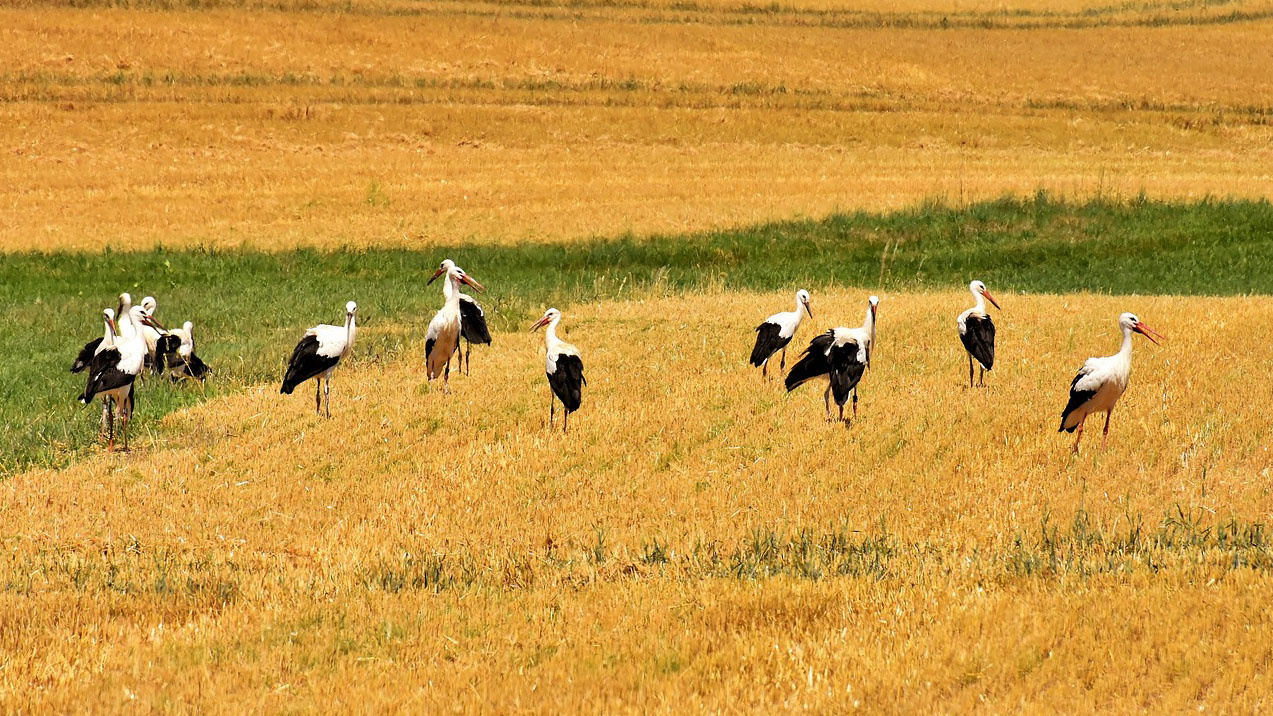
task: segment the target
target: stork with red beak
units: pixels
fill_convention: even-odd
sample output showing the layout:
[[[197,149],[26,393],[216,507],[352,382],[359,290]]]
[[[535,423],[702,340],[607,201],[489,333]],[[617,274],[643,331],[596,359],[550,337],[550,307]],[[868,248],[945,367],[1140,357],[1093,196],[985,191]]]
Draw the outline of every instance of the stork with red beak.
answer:
[[[557,328],[562,318],[561,312],[555,308],[549,308],[541,319],[531,327],[531,332],[547,324],[545,335],[546,361],[546,375],[551,388],[550,403],[550,418],[549,427],[552,427],[555,414],[555,397],[562,402],[564,410],[563,433],[567,431],[569,414],[579,409],[581,402],[581,390],[586,381],[583,375],[583,366],[577,347],[557,337]]]
[[[141,306],[130,306],[129,319],[135,328],[131,336],[121,336],[113,313],[108,308],[103,312],[105,331],[100,350],[94,354],[88,366],[88,377],[85,389],[79,399],[81,403],[87,404],[100,397],[104,404],[103,431],[109,431],[109,449],[114,450],[114,420],[116,411],[122,423],[123,450],[128,451],[128,426],[135,407],[135,381],[142,368],[147,347],[138,329],[144,326],[156,327],[153,321]]]
[[[979,384],[984,387],[984,373],[993,369],[995,348],[995,328],[986,309],[986,300],[990,301],[997,309],[1001,307],[988,291],[984,283],[979,280],[974,280],[968,286],[975,299],[975,305],[958,316],[957,321],[960,339],[968,354],[970,387],[973,387],[973,359],[980,365]]]
[[[460,304],[460,284],[468,285],[480,292],[485,290],[482,285],[470,277],[450,259],[445,259],[429,280],[428,284],[445,275],[443,290],[445,302],[429,324],[426,336],[426,358],[427,376],[430,381],[439,376],[444,377],[444,392],[449,392],[449,361],[458,348],[462,322],[462,316]]]
[[[1144,324],[1133,313],[1122,313],[1117,321],[1124,337],[1119,352],[1110,356],[1089,358],[1072,381],[1068,402],[1063,412],[1059,431],[1078,433],[1072,450],[1077,455],[1086,418],[1092,413],[1105,412],[1106,416],[1102,441],[1103,450],[1109,431],[1110,417],[1117,402],[1128,386],[1130,377],[1132,346],[1132,333],[1139,333],[1157,345],[1155,337],[1166,338]]]

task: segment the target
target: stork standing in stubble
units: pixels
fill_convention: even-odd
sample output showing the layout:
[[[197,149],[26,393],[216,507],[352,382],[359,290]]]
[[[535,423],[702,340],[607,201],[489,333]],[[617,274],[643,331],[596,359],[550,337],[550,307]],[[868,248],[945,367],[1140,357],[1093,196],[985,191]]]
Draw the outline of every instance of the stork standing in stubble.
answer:
[[[767,364],[772,355],[781,350],[780,371],[785,369],[785,355],[786,349],[806,313],[811,317],[810,296],[806,290],[802,289],[796,292],[796,303],[794,311],[775,313],[755,328],[756,340],[749,361],[751,365],[762,368],[762,377],[767,377]]]
[[[968,286],[975,299],[975,305],[958,316],[957,321],[960,339],[968,354],[970,387],[973,387],[974,359],[980,365],[979,384],[984,387],[984,373],[993,369],[995,348],[995,327],[986,309],[986,300],[990,301],[996,308],[1001,308],[996,300],[991,296],[983,282],[974,279]]]
[[[103,431],[109,434],[109,451],[114,449],[114,420],[117,411],[122,424],[123,450],[128,451],[128,426],[135,408],[135,381],[143,366],[146,350],[145,342],[138,330],[128,337],[121,337],[112,311],[106,308],[103,313],[105,328],[101,349],[93,356],[89,365],[86,387],[79,399],[81,403],[87,404],[99,397],[103,400]],[[138,327],[150,325],[150,320],[141,306],[131,307],[129,319]]]
[[[330,418],[330,392],[331,376],[342,359],[351,353],[356,335],[356,303],[350,300],[346,305],[346,320],[343,326],[321,324],[309,329],[294,349],[280,390],[280,394],[291,394],[296,386],[311,378],[316,378],[316,413],[322,413],[324,396],[326,400],[326,417]]]
[[[1125,312],[1119,316],[1118,324],[1123,336],[1120,352],[1110,356],[1089,358],[1072,381],[1068,401],[1062,415],[1059,431],[1078,433],[1073,448],[1074,453],[1078,453],[1086,418],[1093,413],[1106,412],[1102,443],[1102,450],[1106,444],[1112,411],[1129,384],[1133,344],[1132,333],[1139,333],[1158,345],[1156,338],[1166,338],[1141,322],[1135,314]]]
[[[493,342],[482,308],[474,298],[464,293],[459,293],[459,304],[461,316],[461,331],[460,336],[467,345],[462,351],[458,351],[459,357],[463,359],[463,371],[466,376],[470,373],[471,348],[473,343],[489,345]],[[457,360],[457,369],[461,367]]]
[[[441,375],[444,380],[444,392],[449,392],[449,367],[451,358],[458,348],[462,321],[459,285],[464,284],[474,287],[477,291],[484,291],[484,287],[449,259],[445,259],[429,280],[428,285],[441,276],[445,275],[443,289],[445,304],[435,315],[427,328],[425,349],[427,377],[430,381]]]
[[[583,375],[583,366],[578,350],[575,346],[560,339],[557,335],[556,329],[562,318],[562,314],[556,308],[549,308],[542,318],[531,327],[531,332],[547,324],[545,335],[546,361],[546,375],[551,388],[550,401],[550,418],[549,427],[552,428],[555,415],[555,398],[562,402],[564,410],[563,433],[567,431],[569,414],[579,409],[581,402],[581,390],[586,381]]]
[[[789,392],[809,381],[823,375],[828,376],[828,386],[823,395],[827,418],[832,418],[829,409],[830,397],[834,397],[839,409],[839,420],[844,423],[844,405],[852,395],[854,418],[857,411],[857,388],[869,363],[874,337],[879,298],[872,295],[868,300],[868,306],[863,325],[858,328],[836,327],[814,338],[786,378],[786,387]]]

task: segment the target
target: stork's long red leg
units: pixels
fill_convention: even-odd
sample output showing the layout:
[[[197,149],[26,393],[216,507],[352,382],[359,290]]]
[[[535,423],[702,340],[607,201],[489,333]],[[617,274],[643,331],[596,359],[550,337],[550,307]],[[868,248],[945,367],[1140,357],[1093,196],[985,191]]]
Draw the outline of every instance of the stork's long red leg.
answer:
[[[1084,416],[1077,428],[1077,437],[1073,449],[1073,453],[1077,455],[1079,451],[1079,445],[1082,437],[1086,416]]]
[[[1107,441],[1110,423],[1110,419],[1112,415],[1112,407],[1107,413],[1106,419],[1103,431],[1102,444],[1102,451],[1105,450]]]
[[[550,388],[550,421],[549,425],[550,429],[552,428],[554,423],[555,417],[555,399]]]
[[[330,384],[331,380],[329,376],[324,386],[325,404],[325,409],[326,417],[330,419]]]
[[[786,350],[785,345],[782,350],[781,357],[780,368],[780,372],[785,370],[785,354]]]
[[[974,371],[973,362],[970,354],[968,358],[969,372],[969,380],[970,388],[974,387]]]
[[[321,414],[322,403],[322,399],[321,395],[322,391],[322,379],[320,375],[316,380],[316,392],[315,396],[316,402],[316,414]]]

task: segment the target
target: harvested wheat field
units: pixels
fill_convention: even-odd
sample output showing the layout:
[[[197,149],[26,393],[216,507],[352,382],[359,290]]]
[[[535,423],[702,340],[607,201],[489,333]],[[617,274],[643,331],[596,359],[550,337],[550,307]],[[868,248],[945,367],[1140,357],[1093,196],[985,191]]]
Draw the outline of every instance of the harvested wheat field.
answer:
[[[0,16],[0,250],[171,246],[428,246],[455,242],[571,241],[621,233],[682,232],[854,209],[892,210],[934,198],[959,203],[1044,189],[1061,197],[1257,198],[1272,195],[1273,4],[1265,2],[1110,4],[1087,2],[940,3],[917,0],[891,8],[867,4],[849,11],[818,0],[758,6],[740,2],[519,3],[431,0],[425,2],[196,4],[204,9],[91,2],[74,9],[19,2]]]
[[[716,293],[575,306],[566,316],[567,335],[586,357],[586,399],[567,436],[545,429],[547,394],[536,335],[506,333],[475,353],[472,377],[454,377],[451,396],[425,386],[419,358],[354,363],[336,373],[332,420],[316,418],[304,389],[286,399],[264,385],[171,415],[129,455],[100,455],[62,471],[31,471],[0,483],[3,540],[0,702],[6,710],[377,709],[536,711],[758,710],[1011,710],[1068,705],[1088,710],[1176,711],[1206,706],[1250,712],[1267,707],[1273,623],[1261,597],[1271,586],[1268,538],[1271,417],[1258,397],[1273,390],[1273,368],[1266,353],[1269,299],[1000,295],[998,364],[983,389],[969,389],[953,319],[968,294],[899,292],[883,296],[873,366],[862,382],[861,415],[849,428],[823,420],[819,383],[788,394],[745,365],[753,324],[790,296]],[[1132,385],[1117,411],[1107,450],[1094,429],[1078,458],[1055,428],[1070,378],[1085,357],[1117,349],[1114,316],[1129,309],[1169,337],[1161,347],[1137,339]],[[814,292],[815,319],[796,338],[802,344],[821,326],[860,323],[865,291]]]

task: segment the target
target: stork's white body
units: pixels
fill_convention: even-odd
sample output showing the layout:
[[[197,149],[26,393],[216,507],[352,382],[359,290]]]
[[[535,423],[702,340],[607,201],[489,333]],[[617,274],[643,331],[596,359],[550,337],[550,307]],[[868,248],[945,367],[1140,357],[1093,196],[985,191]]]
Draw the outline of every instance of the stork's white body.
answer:
[[[145,342],[147,357],[153,362],[156,357],[156,352],[159,339],[161,335],[157,329],[144,324],[141,328],[141,334]],[[157,310],[157,301],[152,297],[146,296],[140,305],[146,312],[148,316],[154,318]]]
[[[426,335],[427,354],[426,359],[427,372],[429,380],[442,376],[452,355],[458,348],[461,325],[460,302],[458,280],[448,272],[443,285],[444,305],[435,315],[429,324]]]
[[[1111,414],[1130,382],[1133,333],[1140,332],[1153,342],[1153,335],[1159,335],[1139,321],[1133,313],[1121,314],[1118,321],[1122,334],[1122,343],[1119,351],[1113,355],[1087,359],[1072,381],[1068,402],[1063,412],[1059,430],[1069,432],[1077,430],[1078,434],[1073,450],[1077,453],[1085,421],[1091,414],[1104,412],[1106,416],[1104,436],[1108,435]]]

